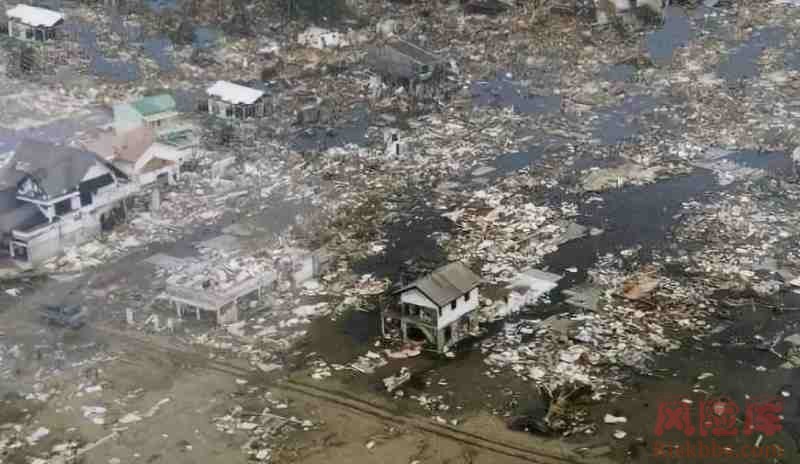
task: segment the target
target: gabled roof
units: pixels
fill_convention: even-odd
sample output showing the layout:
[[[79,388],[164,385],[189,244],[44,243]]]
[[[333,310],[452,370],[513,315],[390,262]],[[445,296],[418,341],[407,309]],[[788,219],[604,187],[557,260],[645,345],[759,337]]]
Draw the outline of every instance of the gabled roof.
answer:
[[[137,101],[131,103],[131,106],[144,117],[160,113],[169,112],[174,112],[176,108],[176,103],[172,96],[168,94],[162,94],[160,95],[145,97]]]
[[[471,271],[467,266],[460,262],[453,262],[434,271],[430,274],[417,280],[395,292],[395,294],[404,292],[411,289],[417,289],[438,306],[442,307],[462,296],[466,294],[480,284],[480,278]]]
[[[235,104],[253,104],[264,95],[263,91],[254,89],[236,84],[226,81],[218,81],[207,89],[207,94],[211,96],[215,96],[228,103]]]
[[[24,139],[17,147],[14,153],[14,157],[11,161],[15,171],[23,173],[34,178],[39,186],[49,198],[57,197],[74,190],[78,187],[90,168],[98,164],[104,164],[98,156],[85,150],[28,139]]]
[[[412,43],[399,39],[389,41],[385,46],[391,48],[419,64],[428,65],[433,65],[442,62],[442,58]]]
[[[46,217],[36,205],[29,203],[24,203],[16,208],[0,213],[0,233],[9,233],[13,230],[26,230],[43,223],[47,221]]]
[[[98,155],[108,161],[121,160],[134,163],[140,159],[153,144],[155,141],[155,135],[152,129],[145,126],[141,126],[125,132],[121,134],[108,130],[100,132],[82,144],[86,149]]]
[[[27,25],[37,27],[52,27],[64,19],[63,14],[55,11],[43,8],[30,6],[28,5],[20,4],[6,11],[8,18],[14,18]]]

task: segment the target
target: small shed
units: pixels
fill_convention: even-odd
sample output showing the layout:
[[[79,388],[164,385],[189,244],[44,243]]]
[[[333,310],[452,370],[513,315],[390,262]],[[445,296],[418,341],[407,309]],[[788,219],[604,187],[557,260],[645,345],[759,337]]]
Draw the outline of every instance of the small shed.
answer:
[[[142,98],[130,103],[115,105],[113,109],[115,130],[120,133],[143,126],[153,130],[160,134],[169,130],[176,125],[180,115],[177,111],[176,102],[170,94],[162,94]]]
[[[262,118],[265,114],[264,91],[255,89],[226,81],[218,81],[207,89],[209,114],[222,118],[243,120],[253,118]]]
[[[56,39],[57,35],[57,28],[64,22],[64,17],[62,13],[44,8],[36,7],[23,4],[20,4],[6,11],[6,15],[8,19],[8,36],[22,40],[43,42]]]

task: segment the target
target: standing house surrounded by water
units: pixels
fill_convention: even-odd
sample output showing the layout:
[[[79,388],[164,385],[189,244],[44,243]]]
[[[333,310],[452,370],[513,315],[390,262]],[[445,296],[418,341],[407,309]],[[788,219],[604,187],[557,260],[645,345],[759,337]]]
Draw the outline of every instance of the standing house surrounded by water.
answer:
[[[64,16],[59,12],[43,8],[31,6],[23,4],[20,4],[6,11],[6,15],[8,19],[8,36],[22,40],[42,42],[56,39],[57,35],[57,27],[63,24]]]
[[[478,307],[480,278],[461,262],[454,262],[444,266],[398,290],[394,294],[399,296],[399,313],[385,315],[399,319],[404,342],[409,338],[423,338],[436,347],[437,351],[443,352],[475,331],[477,324],[475,313]]]
[[[243,120],[253,118],[260,118],[264,116],[265,112],[264,91],[251,88],[225,81],[218,81],[207,89],[209,114],[222,118]]]

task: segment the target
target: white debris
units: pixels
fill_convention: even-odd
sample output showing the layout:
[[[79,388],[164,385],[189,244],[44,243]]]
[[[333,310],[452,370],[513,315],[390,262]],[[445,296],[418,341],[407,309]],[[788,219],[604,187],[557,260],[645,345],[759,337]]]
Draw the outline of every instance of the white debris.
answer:
[[[32,434],[27,437],[26,440],[29,445],[33,445],[37,443],[41,439],[45,437],[50,433],[49,429],[42,427],[37,428]]]
[[[141,417],[134,413],[129,413],[120,418],[118,422],[122,424],[128,424],[138,422],[142,420]]]
[[[604,422],[607,424],[611,424],[626,423],[628,418],[620,416],[615,416],[610,414],[606,414],[604,417]]]

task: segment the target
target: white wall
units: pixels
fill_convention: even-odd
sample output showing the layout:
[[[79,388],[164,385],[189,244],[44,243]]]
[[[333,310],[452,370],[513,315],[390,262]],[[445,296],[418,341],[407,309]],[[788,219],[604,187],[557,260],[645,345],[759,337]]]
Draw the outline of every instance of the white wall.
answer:
[[[456,306],[454,310],[449,303],[441,309],[441,315],[438,319],[438,323],[437,327],[441,330],[466,314],[478,308],[479,294],[477,287],[470,292],[469,301],[465,296],[459,297],[456,301]],[[432,309],[438,311],[439,308],[428,298],[423,293],[416,289],[409,289],[408,291],[401,293],[400,302]]]
[[[401,296],[401,303],[405,303],[432,309],[437,310],[439,309],[434,303],[418,290],[414,288],[402,293]]]
[[[477,288],[471,291],[469,295],[469,300],[466,299],[466,296],[459,297],[456,301],[456,306],[453,310],[450,304],[442,308],[442,314],[439,319],[438,324],[438,329],[443,329],[466,314],[478,308],[479,293]]]

